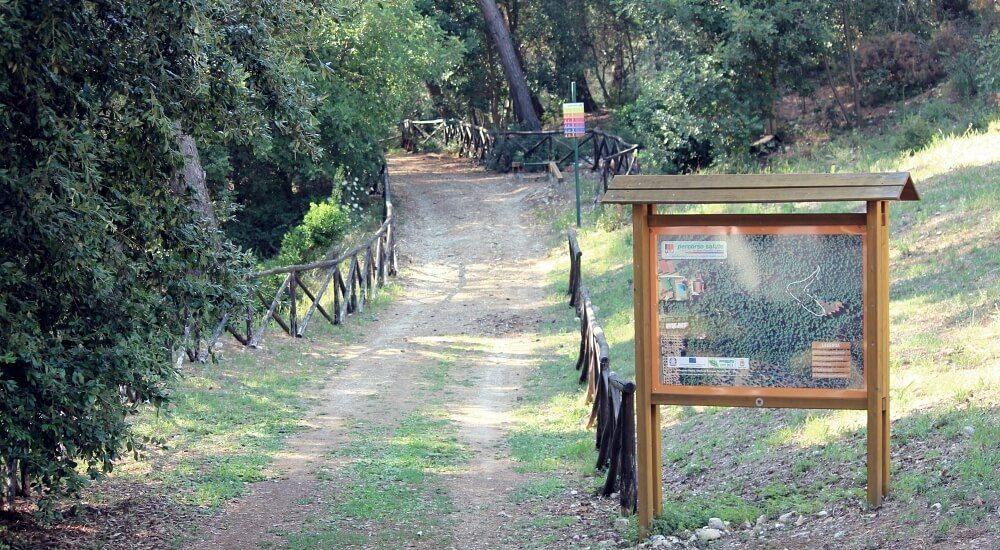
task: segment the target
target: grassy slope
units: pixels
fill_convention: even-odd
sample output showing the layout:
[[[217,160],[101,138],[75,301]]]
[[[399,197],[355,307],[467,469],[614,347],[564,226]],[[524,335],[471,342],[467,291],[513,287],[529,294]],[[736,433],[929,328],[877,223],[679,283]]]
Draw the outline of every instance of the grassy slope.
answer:
[[[860,528],[847,536],[858,544],[877,542],[879,537],[942,539],[961,531],[981,534],[982,521],[991,522],[998,498],[1000,375],[1000,147],[1000,121],[993,121],[985,131],[946,136],[939,133],[927,146],[911,154],[894,150],[899,136],[864,134],[844,136],[804,157],[791,156],[774,171],[802,172],[910,170],[924,200],[891,206],[892,322],[891,394],[893,406],[893,494],[884,509],[898,526],[875,535]],[[795,510],[806,513],[828,508],[832,513],[863,510],[865,474],[864,413],[848,411],[785,411],[671,407],[664,411],[665,515],[659,526],[664,532],[701,526],[712,515],[736,522]],[[522,424],[511,441],[526,467],[546,471],[587,470],[593,454],[584,446],[591,436],[577,423],[583,411],[568,368],[576,350],[558,337],[552,347],[553,362],[538,374],[543,387],[521,410]],[[609,208],[591,215],[579,237],[584,254],[583,275],[611,343],[612,367],[624,375],[633,375],[630,230],[622,212]],[[552,280],[552,307],[562,307],[563,276]],[[573,325],[556,327],[556,332],[571,338]],[[556,224],[567,228],[571,214],[566,211]],[[931,503],[941,503],[941,513],[927,510]],[[850,205],[824,205],[821,210],[834,210]],[[720,207],[706,207],[701,211],[720,212]],[[547,442],[540,447],[531,434]]]

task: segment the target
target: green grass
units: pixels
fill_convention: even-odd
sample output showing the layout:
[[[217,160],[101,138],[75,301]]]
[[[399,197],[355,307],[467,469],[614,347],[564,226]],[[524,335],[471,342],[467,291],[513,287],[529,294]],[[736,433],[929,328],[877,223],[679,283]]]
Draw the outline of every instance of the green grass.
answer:
[[[252,350],[235,344],[225,347],[217,364],[185,364],[181,381],[173,391],[171,405],[159,411],[149,409],[132,420],[136,434],[158,443],[149,448],[142,460],[126,460],[116,467],[113,478],[160,485],[177,503],[210,511],[245,493],[248,483],[265,480],[274,475],[269,469],[274,457],[289,436],[303,429],[302,421],[314,397],[329,377],[343,368],[327,350],[355,339],[397,290],[390,284],[371,303],[365,312],[351,317],[345,325],[333,328],[317,315],[303,339],[289,339],[273,323],[265,336],[262,349]],[[95,498],[101,498],[99,485]]]
[[[334,502],[322,518],[311,517],[298,532],[285,534],[288,548],[346,548],[362,546],[369,547],[392,548],[414,543],[418,539],[437,545],[447,545],[450,530],[444,520],[454,509],[446,490],[434,476],[459,471],[469,461],[469,453],[456,439],[456,425],[441,414],[415,413],[406,417],[394,430],[361,424],[352,431],[350,444],[331,454],[332,460],[348,463],[338,475],[331,475],[330,470],[322,470],[318,479],[330,487],[328,499]]]
[[[960,114],[967,106],[934,104],[901,114],[928,117],[935,129],[924,148],[901,151],[896,137],[900,118],[879,129],[836,136],[828,143],[774,162],[767,169],[775,172],[910,171],[921,194],[922,201],[891,204],[891,393],[895,479],[889,505],[901,515],[920,516],[931,502],[959,503],[962,513],[944,514],[930,526],[943,538],[955,527],[981,519],[982,502],[995,503],[1000,496],[997,449],[1000,443],[1000,248],[1000,118],[994,110]],[[808,512],[832,506],[864,507],[864,414],[853,411],[762,411],[700,407],[666,407],[663,412],[667,498],[660,528],[664,532],[703,525],[707,517],[753,521],[758,513],[770,516],[793,510]],[[633,377],[631,230],[627,211],[611,206],[589,213],[578,238],[583,252],[583,277],[610,343],[612,369]],[[564,394],[571,357],[561,366],[541,373],[556,395],[532,406],[532,412],[559,418],[558,406],[580,413],[580,393]],[[686,209],[701,212],[859,211],[864,205],[856,204],[699,206]],[[696,495],[685,489],[704,477],[727,480],[726,469],[774,462],[787,470],[760,475],[745,484],[713,483]],[[526,465],[565,465],[563,447],[529,456]],[[568,208],[555,220],[558,229],[570,227],[573,213]],[[564,269],[551,283],[554,294],[565,288]],[[542,438],[543,426],[529,428]]]
[[[169,411],[139,416],[134,426],[137,433],[164,441],[164,448],[148,461],[130,462],[119,468],[119,474],[158,481],[175,491],[180,502],[200,507],[213,508],[244,493],[246,483],[265,479],[265,469],[288,436],[301,429],[300,421],[306,410],[308,390],[315,388],[325,375],[336,371],[340,367],[327,357],[316,358],[307,344],[293,345],[272,333],[268,349],[259,351],[237,351],[218,364],[189,366],[181,387],[177,389]]]

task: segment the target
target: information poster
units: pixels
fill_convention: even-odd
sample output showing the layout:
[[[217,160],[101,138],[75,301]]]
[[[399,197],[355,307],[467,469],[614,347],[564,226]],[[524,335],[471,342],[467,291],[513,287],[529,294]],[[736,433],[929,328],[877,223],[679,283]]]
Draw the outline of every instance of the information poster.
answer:
[[[657,380],[660,386],[693,386],[863,389],[863,235],[831,227],[792,233],[784,232],[754,233],[754,229],[717,228],[725,234],[712,234],[714,228],[664,228],[656,235],[657,304],[660,358]]]

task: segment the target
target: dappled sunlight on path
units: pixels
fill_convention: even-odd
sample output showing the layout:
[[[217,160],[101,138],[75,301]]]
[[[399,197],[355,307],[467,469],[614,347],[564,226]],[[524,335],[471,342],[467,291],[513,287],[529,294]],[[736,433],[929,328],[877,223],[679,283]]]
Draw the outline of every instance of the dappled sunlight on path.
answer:
[[[506,431],[519,392],[539,360],[535,344],[544,313],[547,241],[534,225],[525,185],[447,157],[405,156],[390,159],[390,172],[399,219],[400,290],[390,303],[365,313],[375,319],[358,330],[360,337],[355,342],[315,341],[312,352],[324,354],[345,365],[319,390],[316,410],[307,418],[308,430],[291,438],[272,468],[279,478],[253,485],[251,494],[228,505],[202,530],[195,548],[237,548],[280,543],[295,532],[310,540],[329,535],[332,546],[362,540],[377,546],[406,535],[406,547],[511,547],[520,545],[508,524],[518,513],[510,494],[520,482],[506,450]],[[392,433],[416,414],[445,419],[454,429],[454,438],[467,455],[467,461],[437,470],[435,481],[424,479],[424,484],[437,484],[452,504],[427,525],[445,524],[447,528],[413,539],[407,531],[421,528],[398,516],[379,521],[329,516],[331,507],[312,503],[336,501],[353,490],[345,472],[356,459],[340,451],[372,443],[358,434]],[[334,493],[321,481],[336,478]]]

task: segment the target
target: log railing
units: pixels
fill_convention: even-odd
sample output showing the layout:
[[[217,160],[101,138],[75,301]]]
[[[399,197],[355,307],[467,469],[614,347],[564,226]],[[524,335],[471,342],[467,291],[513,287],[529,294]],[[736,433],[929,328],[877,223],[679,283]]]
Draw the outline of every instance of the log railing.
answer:
[[[598,321],[588,292],[582,283],[581,268],[582,253],[574,233],[569,231],[568,241],[571,264],[569,282],[570,305],[575,308],[581,323],[581,343],[576,367],[580,372],[580,383],[588,382],[586,401],[593,404],[588,426],[596,426],[596,446],[599,452],[596,468],[608,470],[606,480],[599,492],[603,497],[618,492],[622,513],[633,514],[637,509],[636,444],[635,433],[635,384],[620,377],[610,369],[609,347],[602,329]]]
[[[440,143],[447,145],[457,144],[459,155],[466,158],[471,158],[481,163],[485,161],[486,157],[494,147],[496,138],[494,134],[487,128],[456,119],[446,119],[441,118],[429,120],[413,120],[407,119],[401,122],[401,146],[405,151],[416,152],[422,146],[436,139]]]
[[[562,131],[519,131],[507,130],[495,131],[459,120],[439,118],[431,120],[404,120],[401,124],[401,146],[406,150],[412,152],[434,140],[447,145],[457,144],[460,156],[474,159],[481,163],[496,151],[505,158],[494,159],[498,166],[509,167],[514,160],[512,155],[519,154],[521,163],[546,167],[549,162],[555,162],[557,166],[566,167],[572,163],[574,152],[572,142],[562,138]],[[620,137],[597,129],[587,130],[581,142],[581,164],[600,174],[600,184],[596,190],[594,202],[598,203],[615,175],[639,173],[641,168],[637,153],[640,149],[640,145],[628,143]]]
[[[251,275],[252,299],[259,300],[259,309],[248,305],[243,311],[226,313],[218,323],[203,349],[201,339],[196,335],[185,340],[193,340],[194,348],[185,345],[186,358],[204,362],[217,343],[223,332],[227,332],[243,345],[254,348],[260,345],[272,320],[289,336],[302,337],[317,312],[332,325],[342,325],[348,316],[361,311],[390,277],[397,274],[396,242],[394,228],[394,213],[387,169],[384,164],[372,189],[381,194],[383,205],[383,220],[381,226],[361,244],[334,258],[305,264],[285,266],[261,271]],[[264,296],[267,279],[280,276],[280,283],[273,295]],[[323,301],[331,292],[333,297]]]
[[[600,172],[601,185],[595,198],[595,203],[605,193],[611,180],[617,175],[626,174],[636,174],[640,172],[640,166],[637,154],[640,148],[638,144],[630,144],[619,137],[599,130],[591,130],[587,133],[592,138],[593,154],[592,158],[598,160],[593,164],[592,169]]]

